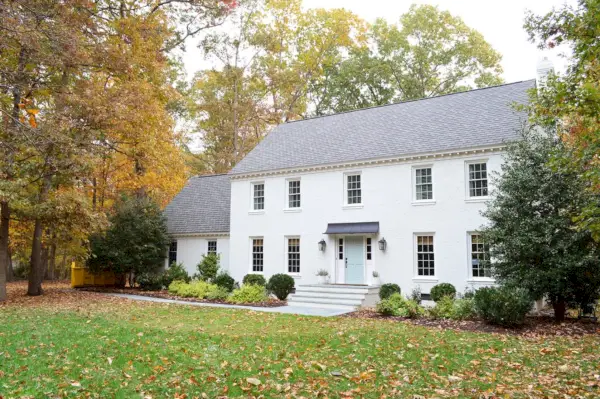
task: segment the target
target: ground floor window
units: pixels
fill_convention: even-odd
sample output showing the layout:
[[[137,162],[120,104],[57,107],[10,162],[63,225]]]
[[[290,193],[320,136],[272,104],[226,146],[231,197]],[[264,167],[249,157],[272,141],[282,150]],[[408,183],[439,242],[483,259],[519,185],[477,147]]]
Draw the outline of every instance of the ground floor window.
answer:
[[[263,249],[264,247],[262,238],[252,239],[252,272],[263,272],[264,263],[264,258]]]
[[[435,274],[434,243],[434,235],[416,235],[417,272],[418,276],[434,276]]]
[[[169,246],[168,257],[168,265],[171,266],[172,264],[177,262],[177,240],[172,240]]]
[[[300,238],[287,238],[287,255],[288,273],[300,273]]]
[[[488,248],[480,234],[470,234],[470,254],[472,277],[476,278],[481,277],[492,278],[489,260],[489,253]]]
[[[215,240],[209,240],[207,246],[207,254],[217,254],[217,241]]]

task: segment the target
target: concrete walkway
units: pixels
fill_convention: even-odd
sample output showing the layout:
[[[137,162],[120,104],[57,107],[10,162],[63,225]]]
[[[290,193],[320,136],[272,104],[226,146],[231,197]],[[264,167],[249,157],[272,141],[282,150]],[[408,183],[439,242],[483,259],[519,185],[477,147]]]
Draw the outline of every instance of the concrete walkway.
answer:
[[[341,309],[333,309],[294,306],[266,307],[257,307],[236,305],[211,303],[193,302],[151,297],[137,295],[113,293],[104,294],[133,300],[154,302],[159,303],[165,303],[209,307],[237,309],[250,310],[262,312],[314,316],[328,317],[341,315],[351,313],[351,310]]]

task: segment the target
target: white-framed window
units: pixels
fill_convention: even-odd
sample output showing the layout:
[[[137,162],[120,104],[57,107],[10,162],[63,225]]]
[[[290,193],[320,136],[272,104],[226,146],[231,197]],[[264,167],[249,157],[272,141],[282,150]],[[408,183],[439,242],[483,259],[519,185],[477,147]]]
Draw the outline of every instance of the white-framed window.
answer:
[[[416,252],[416,263],[417,275],[420,277],[431,277],[435,276],[435,266],[434,243],[434,234],[418,234],[415,236]]]
[[[208,240],[207,245],[207,254],[217,254],[217,240]]]
[[[434,199],[433,192],[433,168],[430,166],[423,166],[419,167],[414,167],[414,201],[431,201]]]
[[[265,182],[256,182],[252,184],[252,210],[259,211],[264,210],[265,206]]]
[[[362,204],[362,182],[360,173],[349,173],[345,175],[345,190],[346,192],[345,197],[345,201],[346,205],[358,205]]]
[[[489,260],[489,250],[481,235],[477,233],[469,233],[469,247],[470,273],[471,278],[492,278],[491,267]]]
[[[371,237],[367,237],[366,240],[366,259],[368,260],[372,260],[372,239]]]
[[[170,267],[172,264],[177,262],[177,242],[178,241],[174,240],[170,242],[168,254],[168,266]]]
[[[287,237],[287,269],[288,273],[295,274],[300,273],[300,237]]]
[[[301,208],[301,183],[300,179],[288,179],[287,182],[287,209],[297,209]]]
[[[488,197],[488,170],[486,161],[474,161],[467,163],[468,197],[471,198],[483,198]]]
[[[252,272],[256,272],[261,273],[264,271],[264,242],[263,238],[253,238],[252,241]]]
[[[343,238],[339,238],[338,241],[338,258],[339,260],[343,260],[344,258],[344,240]]]

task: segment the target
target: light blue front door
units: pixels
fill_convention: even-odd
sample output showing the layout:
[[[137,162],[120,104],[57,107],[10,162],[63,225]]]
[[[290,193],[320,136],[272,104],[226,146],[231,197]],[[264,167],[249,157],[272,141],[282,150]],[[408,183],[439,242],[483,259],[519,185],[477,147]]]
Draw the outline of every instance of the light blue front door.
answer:
[[[344,238],[346,246],[345,251],[346,262],[345,279],[345,284],[364,284],[364,272],[365,262],[363,236],[348,236]]]

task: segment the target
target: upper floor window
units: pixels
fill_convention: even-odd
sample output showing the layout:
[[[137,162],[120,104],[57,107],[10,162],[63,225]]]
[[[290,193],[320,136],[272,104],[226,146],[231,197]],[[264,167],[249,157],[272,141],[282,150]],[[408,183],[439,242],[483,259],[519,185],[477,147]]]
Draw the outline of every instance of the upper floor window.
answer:
[[[470,235],[470,249],[471,271],[471,276],[475,278],[492,278],[489,260],[489,251],[487,245],[485,244],[481,235],[475,233]]]
[[[172,240],[169,246],[168,257],[168,265],[171,266],[172,264],[177,262],[177,240]]]
[[[293,209],[301,207],[300,180],[296,179],[296,180],[287,180],[288,189],[288,193],[287,202],[288,208]]]
[[[417,271],[418,276],[435,276],[434,242],[434,235],[417,235],[416,238]]]
[[[488,185],[487,162],[477,162],[475,163],[468,163],[468,168],[469,197],[473,198],[480,197],[488,197]]]
[[[362,204],[361,174],[346,174],[346,204],[351,205]]]
[[[217,254],[217,241],[215,240],[209,240],[207,244],[207,254]]]
[[[287,257],[288,273],[300,273],[300,238],[287,238]]]
[[[256,238],[252,240],[252,272],[263,272],[264,268],[264,252],[263,254],[264,247],[264,243],[262,238]]]
[[[265,202],[265,186],[263,182],[258,183],[252,183],[253,206],[253,210],[264,210]]]
[[[432,200],[433,198],[433,190],[432,171],[432,167],[424,167],[420,168],[415,168],[415,201]]]

